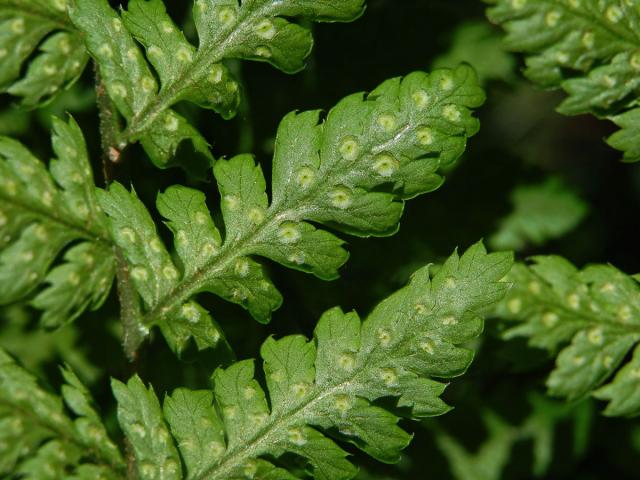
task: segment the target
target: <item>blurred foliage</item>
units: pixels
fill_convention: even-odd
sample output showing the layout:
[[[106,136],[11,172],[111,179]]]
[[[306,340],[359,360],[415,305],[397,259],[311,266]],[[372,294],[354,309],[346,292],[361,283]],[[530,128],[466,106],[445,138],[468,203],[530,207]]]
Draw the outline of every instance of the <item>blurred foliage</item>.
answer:
[[[489,243],[492,248],[499,250],[509,250],[522,251],[530,245],[540,246],[552,239],[559,238],[576,227],[586,214],[588,207],[575,193],[556,178],[550,177],[544,183],[518,186],[510,193],[514,211],[501,220],[497,230],[489,239]]]
[[[590,116],[564,117],[553,111],[561,96],[554,92],[540,92],[519,74],[522,59],[505,54],[497,40],[499,32],[486,26],[483,3],[473,0],[369,0],[366,14],[354,24],[314,26],[316,46],[305,71],[291,77],[262,64],[230,65],[241,76],[245,99],[236,118],[226,123],[212,113],[181,103],[175,108],[212,142],[215,157],[227,156],[253,149],[265,170],[269,170],[276,128],[282,116],[295,109],[328,108],[349,93],[371,89],[386,78],[463,59],[479,70],[486,83],[488,100],[480,113],[481,133],[470,141],[467,153],[439,191],[407,205],[400,231],[395,237],[372,240],[349,239],[350,260],[337,280],[328,283],[269,263],[265,266],[287,300],[268,326],[251,325],[244,310],[207,295],[201,301],[220,321],[238,357],[255,357],[266,336],[311,332],[316,318],[327,308],[339,304],[346,311],[356,308],[364,315],[378,300],[403,284],[418,264],[441,261],[455,245],[465,248],[481,237],[490,238],[501,230],[504,219],[522,211],[513,193],[533,185],[547,185],[550,177],[557,178],[552,194],[565,198],[578,192],[582,201],[571,201],[575,221],[563,229],[563,235],[546,235],[544,243],[529,235],[518,246],[520,259],[539,254],[559,254],[580,266],[590,262],[609,262],[626,272],[640,272],[640,232],[631,226],[640,206],[640,170],[635,166],[618,162],[619,155],[600,140],[613,132],[613,127]],[[637,478],[637,458],[640,453],[640,428],[635,421],[603,418],[591,405],[561,405],[547,400],[536,406],[552,361],[543,351],[526,346],[522,340],[499,341],[500,324],[491,323],[469,375],[446,391],[448,402],[458,405],[455,411],[419,430],[399,465],[383,467],[356,453],[354,461],[364,466],[361,479],[468,478],[453,470],[438,444],[449,438],[448,450],[474,468],[482,464],[482,452],[491,447],[490,473],[507,480],[532,479],[536,470],[543,478],[581,480]],[[34,313],[22,307],[0,311],[0,344],[52,385],[61,382],[54,365],[66,361],[88,382],[102,408],[113,416],[113,401],[105,382],[106,377],[128,378],[130,372],[112,333],[118,300],[112,293],[106,311],[86,314],[82,321],[52,333],[36,331]],[[89,68],[77,84],[42,110],[21,111],[8,96],[0,97],[0,134],[10,134],[31,147],[40,158],[52,157],[48,146],[50,115],[72,112],[86,135],[95,172],[101,171],[97,116],[93,101],[92,73]],[[178,363],[162,339],[157,337],[141,354],[136,366],[143,380],[153,382],[159,396],[175,386],[206,387],[214,359],[209,352],[187,354],[187,363]],[[147,162],[134,161],[144,153],[138,146],[128,150],[116,173],[121,183],[133,182],[140,197],[149,207],[159,190],[175,183],[194,185],[177,170],[159,172]],[[184,19],[189,37],[188,2],[169,2],[172,16]],[[529,220],[535,211],[537,222],[554,222],[538,206],[521,214]],[[211,195],[209,208],[215,213],[216,197]],[[195,185],[214,192],[212,185]]]
[[[502,38],[492,27],[485,22],[475,21],[462,23],[453,33],[449,50],[435,59],[432,64],[432,68],[453,67],[460,63],[469,63],[473,65],[477,72],[481,82],[485,83],[498,80],[506,82],[515,81],[515,74],[516,58],[502,48]]]
[[[448,460],[452,473],[457,480],[498,480],[503,477],[511,459],[511,454],[517,443],[530,441],[532,452],[532,475],[540,478],[548,473],[553,457],[555,429],[562,420],[573,420],[573,458],[583,455],[585,444],[591,421],[591,404],[584,402],[574,407],[558,402],[553,402],[542,396],[535,394],[530,396],[531,411],[521,424],[511,425],[496,412],[489,410],[482,412],[481,416],[487,436],[475,451],[471,452],[457,439],[441,429],[434,423],[437,444]]]
[[[82,345],[79,341],[79,334],[74,325],[52,332],[45,331],[34,325],[37,315],[33,315],[26,307],[18,304],[0,310],[0,346],[16,357],[20,359],[25,367],[32,372],[44,375],[47,367],[62,363],[67,363],[88,383],[95,383],[102,375],[101,371],[87,356],[87,345]]]

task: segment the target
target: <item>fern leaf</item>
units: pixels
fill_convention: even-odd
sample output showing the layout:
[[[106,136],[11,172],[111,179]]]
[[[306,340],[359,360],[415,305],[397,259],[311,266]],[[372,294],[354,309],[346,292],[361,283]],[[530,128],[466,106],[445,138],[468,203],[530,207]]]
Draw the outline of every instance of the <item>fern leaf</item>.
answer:
[[[582,425],[585,419],[589,419],[591,406],[588,401],[574,406],[553,400],[538,394],[530,394],[529,401],[532,410],[520,424],[510,424],[495,411],[485,409],[481,414],[487,436],[475,451],[468,451],[467,447],[450,434],[434,425],[436,441],[440,449],[447,458],[453,476],[458,480],[498,480],[509,475],[507,468],[513,461],[515,451],[521,443],[531,443],[532,451],[532,478],[551,477],[550,467],[553,460],[554,444],[560,435],[556,430],[562,422],[572,421],[573,425],[573,457],[579,457],[582,439],[580,435]],[[565,463],[572,458],[564,458]]]
[[[163,413],[179,448],[187,473],[187,478],[192,478],[201,475],[207,467],[212,458],[218,458],[225,447],[224,431],[218,414],[213,407],[213,392],[206,390],[195,391],[183,388],[178,388],[170,395],[166,396],[163,405]]]
[[[636,346],[640,338],[640,288],[635,280],[609,265],[595,265],[579,270],[563,258],[552,257],[534,257],[531,265],[517,264],[507,278],[515,284],[508,296],[499,306],[497,313],[500,318],[520,323],[506,331],[506,337],[527,336],[532,346],[547,349],[555,354],[559,351],[555,367],[547,382],[551,394],[574,400],[590,394],[609,401],[605,414],[615,416],[631,416],[640,413],[639,353]],[[626,361],[625,357],[635,349],[633,359]]]
[[[18,474],[22,478],[35,480],[67,478],[68,473],[82,462],[76,473],[78,478],[87,478],[88,472],[104,472],[109,479],[122,479],[126,464],[117,448],[109,438],[103,425],[92,406],[92,400],[84,387],[70,370],[63,370],[65,379],[71,383],[63,387],[65,400],[70,408],[78,416],[74,421],[66,414],[61,399],[41,388],[34,377],[17,365],[4,351],[0,350],[0,474]]]
[[[439,398],[446,385],[433,378],[451,378],[463,374],[472,360],[472,352],[460,346],[479,335],[482,329],[481,311],[504,296],[509,285],[500,281],[512,265],[509,253],[487,254],[482,244],[475,244],[461,257],[454,253],[432,279],[428,266],[415,273],[410,284],[382,302],[363,323],[355,312],[345,313],[337,307],[326,312],[317,325],[312,342],[298,335],[266,340],[261,349],[269,397],[254,377],[254,361],[246,360],[215,371],[213,392],[178,389],[164,401],[165,419],[185,463],[188,479],[271,478],[298,478],[271,462],[286,453],[301,457],[307,461],[314,478],[332,480],[353,478],[356,468],[346,459],[347,453],[324,433],[330,430],[335,438],[353,444],[382,462],[395,462],[411,437],[397,425],[399,418],[389,410],[373,404],[378,399],[392,397],[405,415],[413,419],[446,413],[450,408]],[[119,419],[137,455],[136,465],[142,478],[170,478],[177,458],[171,438],[167,437],[155,395],[135,376],[127,385],[114,380],[114,389],[119,401]],[[157,452],[152,465],[147,462],[151,451]]]
[[[53,332],[44,330],[33,324],[34,313],[26,303],[18,303],[7,307],[0,308],[0,347],[10,354],[20,359],[23,366],[38,376],[45,376],[48,366],[60,361],[67,363],[89,384],[94,385],[101,376],[101,371],[90,358],[91,348],[86,342],[82,341],[81,336],[76,324],[70,324]]]
[[[638,51],[640,44],[640,11],[635,3],[618,0],[585,0],[573,2],[562,2],[555,0],[484,0],[493,5],[488,11],[489,19],[502,25],[507,32],[505,43],[508,48],[526,54],[525,76],[546,88],[562,88],[568,95],[557,110],[568,115],[591,113],[609,118],[624,129],[610,137],[609,142],[613,147],[623,151],[625,161],[636,161],[640,159],[637,146],[629,141],[630,129],[638,131],[638,122],[634,119],[639,115],[635,111],[639,90],[640,55]]]
[[[62,373],[66,383],[62,387],[62,396],[67,406],[78,417],[74,421],[74,426],[78,437],[84,446],[89,447],[91,451],[96,452],[98,457],[104,460],[110,465],[120,467],[124,466],[124,460],[117,446],[111,441],[99,415],[93,405],[93,400],[88,390],[69,367],[64,367]]]
[[[160,240],[149,214],[134,192],[129,193],[119,183],[99,194],[101,205],[109,217],[112,235],[131,265],[134,281],[147,309],[144,328],[159,324],[174,349],[181,351],[190,330],[209,331],[208,339],[195,335],[200,346],[215,344],[221,336],[208,314],[190,298],[198,292],[207,291],[245,307],[257,321],[268,322],[272,312],[280,306],[282,298],[252,255],[268,258],[288,267],[311,273],[322,279],[336,279],[339,267],[349,258],[339,238],[309,223],[322,224],[357,236],[390,235],[397,231],[404,200],[435,189],[443,183],[437,169],[457,159],[464,150],[467,138],[479,129],[470,109],[483,103],[483,93],[471,68],[463,66],[453,70],[438,70],[429,75],[419,72],[385,82],[369,95],[355,94],[343,100],[321,121],[319,111],[293,112],[284,118],[279,128],[273,165],[272,201],[269,206],[262,170],[250,155],[243,155],[217,162],[214,171],[222,199],[221,208],[225,226],[224,240],[213,222],[202,193],[182,186],[173,186],[158,197],[157,206],[173,232],[179,262],[175,264]]]
[[[53,145],[57,158],[51,161],[49,170],[17,141],[0,136],[0,252],[0,304],[6,304],[28,297],[42,284],[47,284],[32,301],[35,307],[43,310],[42,323],[48,327],[56,327],[73,320],[87,308],[96,309],[102,304],[110,288],[114,274],[114,261],[104,217],[97,203],[92,175],[83,136],[77,125],[71,118],[68,124],[56,119],[54,123]],[[68,249],[61,264],[51,269],[56,256],[73,242],[78,242]]]
[[[512,449],[517,440],[517,430],[493,411],[486,411],[481,414],[488,437],[474,453],[470,452],[457,440],[452,436],[444,431],[437,431],[436,440],[438,446],[448,460],[453,477],[458,480],[500,480],[509,461],[509,457]]]
[[[216,111],[226,118],[234,116],[239,103],[239,85],[221,61],[226,58],[239,58],[267,61],[283,71],[291,73],[301,70],[312,46],[312,39],[309,29],[286,19],[293,17],[321,21],[351,21],[363,11],[363,0],[332,0],[323,2],[288,0],[277,2],[262,0],[243,1],[240,5],[236,0],[195,1],[193,13],[199,39],[197,48],[190,43],[168,15],[162,0],[132,0],[120,17],[105,0],[76,0],[70,12],[71,20],[86,36],[87,47],[98,63],[109,94],[128,122],[128,126],[121,139],[123,145],[133,141],[140,141],[154,163],[161,167],[168,167],[181,141],[190,140],[197,151],[212,161],[206,141],[185,119],[169,108],[176,103],[185,100]],[[138,47],[134,38],[145,48],[146,60]],[[155,79],[151,66],[160,79],[160,86]]]
[[[138,478],[142,480],[161,479],[166,480],[182,478],[178,452],[170,437],[168,429],[163,419],[160,404],[152,388],[147,389],[136,375],[125,385],[117,381],[112,381],[112,388],[118,403],[118,419],[133,448],[137,461]]]
[[[111,383],[118,405],[118,420],[136,458],[127,466],[120,451],[110,439],[87,390],[71,370],[63,369],[62,399],[42,389],[34,377],[20,367],[1,349],[0,355],[0,474],[11,473],[29,479],[122,479],[135,471],[140,479],[183,479],[183,466],[187,479],[244,478],[299,478],[286,469],[286,457],[292,454],[306,460],[315,478],[331,480],[351,478],[358,472],[346,459],[348,454],[326,435],[351,443],[382,462],[394,462],[412,437],[397,426],[399,418],[387,408],[373,404],[380,398],[395,398],[398,412],[415,419],[446,413],[449,407],[439,398],[446,385],[439,380],[463,374],[472,359],[472,352],[460,346],[476,337],[482,331],[481,313],[503,296],[509,285],[501,281],[513,264],[509,253],[488,254],[479,242],[461,256],[454,252],[433,278],[428,266],[416,272],[410,284],[381,303],[363,323],[355,313],[345,313],[337,307],[325,313],[316,327],[313,342],[298,335],[266,340],[261,349],[269,398],[254,377],[254,361],[242,361],[214,372],[214,390],[193,391],[182,388],[175,390],[161,405],[152,388],[147,388],[136,375],[125,384],[115,380]],[[74,417],[64,411],[63,400]]]
[[[77,80],[86,66],[88,59],[82,40],[69,21],[66,14],[66,0],[0,0],[0,92],[8,92],[22,98],[23,104],[28,107],[34,107],[53,98],[56,94]],[[29,64],[25,72],[25,64]],[[40,51],[36,53],[38,46]]]
[[[517,186],[512,192],[511,196],[513,211],[507,216],[501,220],[497,232],[490,237],[489,244],[494,249],[503,249],[522,250],[531,245],[539,246],[554,238],[559,238],[576,227],[587,213],[587,207],[583,200],[574,192],[568,188],[558,178],[551,178],[544,182],[539,184]]]
[[[157,95],[158,85],[152,72],[134,40],[124,26],[120,17],[109,5],[106,0],[93,1],[79,0],[70,9],[71,18],[79,30],[85,33],[85,42],[90,53],[99,64],[101,77],[105,83],[109,95],[122,115],[128,120],[143,111]],[[206,140],[181,116],[168,108],[159,119],[152,125],[148,134],[138,138],[153,162],[159,166],[168,167],[179,145],[184,141],[190,141],[195,151],[205,158],[205,162],[198,170],[205,168],[213,159],[210,154]],[[212,86],[202,85],[206,89]]]
[[[623,161],[634,162],[640,160],[640,146],[637,140],[640,134],[640,109],[634,108],[614,116],[610,119],[621,129],[609,136],[607,142],[611,147],[624,152]]]

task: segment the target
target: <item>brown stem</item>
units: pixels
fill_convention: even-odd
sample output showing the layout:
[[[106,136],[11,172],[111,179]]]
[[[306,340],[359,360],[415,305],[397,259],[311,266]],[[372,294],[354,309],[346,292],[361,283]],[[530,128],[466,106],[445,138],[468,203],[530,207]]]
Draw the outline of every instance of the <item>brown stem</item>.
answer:
[[[114,245],[114,251],[117,263],[116,273],[118,296],[120,304],[121,319],[123,326],[123,348],[127,357],[132,363],[133,374],[137,369],[138,349],[144,339],[144,333],[142,328],[140,304],[139,299],[130,277],[129,267],[120,249]],[[115,168],[122,161],[121,152],[117,140],[119,134],[122,130],[121,119],[116,107],[109,96],[102,80],[98,66],[94,64],[96,88],[96,99],[99,113],[102,154],[102,166],[104,182],[107,187],[115,179]]]
[[[142,327],[142,317],[140,309],[140,304],[138,296],[131,282],[129,267],[118,248],[114,247],[116,249],[117,271],[117,288],[120,305],[121,317],[123,328],[123,348],[128,359],[133,362],[131,374],[136,373],[138,368],[137,361],[139,357],[138,350],[145,337]]]
[[[108,95],[100,74],[98,65],[94,65],[96,88],[96,100],[99,112],[101,144],[102,150],[102,162],[103,176],[106,187],[113,181],[115,166],[121,162],[121,152],[117,145],[117,137],[122,128],[119,114],[114,104]]]

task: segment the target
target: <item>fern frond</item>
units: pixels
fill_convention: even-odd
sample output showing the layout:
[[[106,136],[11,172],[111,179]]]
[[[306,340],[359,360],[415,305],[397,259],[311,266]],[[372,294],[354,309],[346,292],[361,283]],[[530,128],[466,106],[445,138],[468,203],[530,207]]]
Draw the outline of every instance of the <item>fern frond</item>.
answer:
[[[57,327],[73,320],[87,308],[96,309],[103,303],[109,291],[114,274],[114,260],[105,219],[97,203],[93,178],[82,133],[73,118],[67,123],[54,119],[53,147],[57,157],[51,161],[49,170],[20,143],[7,137],[0,138],[0,304],[8,304],[25,298],[31,294],[43,283],[49,284],[34,297],[32,304],[43,311],[42,322],[45,327]],[[67,248],[62,263],[51,269],[56,257]]]
[[[83,71],[89,58],[81,38],[66,16],[66,0],[0,0],[0,92],[8,92],[22,98],[22,103],[28,107],[34,107],[53,98],[56,94],[76,81]],[[29,64],[24,73],[25,63]],[[39,46],[40,52],[35,54]]]
[[[63,387],[63,395],[66,404],[77,417],[73,419],[66,412],[60,398],[46,391],[39,386],[35,378],[15,363],[5,352],[0,349],[0,474],[33,480],[69,478],[105,478],[110,480],[124,479],[125,463],[119,450],[110,439],[94,407],[90,395],[75,375],[69,369],[63,369],[63,374],[68,384]],[[74,475],[68,474],[75,469]]]
[[[201,347],[214,344],[222,337],[207,312],[190,299],[198,292],[206,291],[243,306],[259,322],[268,322],[272,312],[280,306],[282,298],[253,256],[263,256],[288,267],[311,273],[322,279],[336,279],[339,267],[349,258],[341,239],[309,223],[322,224],[357,236],[390,235],[396,231],[403,209],[403,200],[438,188],[443,180],[437,172],[439,167],[453,162],[464,150],[467,138],[479,129],[470,109],[481,104],[484,96],[471,67],[463,66],[453,70],[438,70],[429,75],[419,72],[386,81],[369,95],[357,94],[345,98],[321,121],[319,111],[292,112],[283,119],[277,135],[273,165],[272,197],[269,205],[262,171],[249,154],[218,161],[214,169],[221,196],[225,235],[223,239],[212,219],[201,192],[177,185],[158,196],[157,206],[173,233],[179,262],[175,263],[159,238],[151,217],[134,193],[117,184],[99,194],[101,205],[109,217],[112,235],[131,266],[133,280],[145,304],[145,328],[158,324],[175,350],[181,351],[191,331]]]
[[[553,457],[557,434],[556,430],[561,422],[571,421],[574,425],[573,452],[575,456],[579,456],[582,441],[581,432],[582,423],[590,419],[591,405],[587,402],[574,406],[553,400],[539,394],[530,394],[528,400],[531,406],[531,412],[519,423],[511,423],[493,410],[484,410],[481,415],[487,435],[477,449],[471,451],[451,434],[435,426],[436,442],[448,460],[452,474],[456,480],[499,480],[508,476],[507,468],[513,461],[513,454],[518,445],[526,442],[531,443],[532,455],[532,477],[539,478],[551,476],[550,469]],[[564,458],[564,462],[572,460]]]
[[[489,244],[493,249],[502,250],[522,250],[531,245],[539,246],[552,239],[559,238],[576,227],[587,213],[587,207],[584,201],[573,191],[557,178],[550,178],[543,183],[517,186],[511,193],[511,200],[513,207],[513,211],[501,220],[497,230],[489,239]]]
[[[239,85],[222,62],[226,57],[266,61],[286,72],[292,73],[302,69],[313,43],[309,29],[287,19],[294,17],[317,21],[352,21],[363,12],[363,0],[332,0],[319,2],[307,0],[287,0],[275,2],[264,0],[245,0],[241,4],[236,0],[194,1],[193,13],[199,40],[197,48],[190,43],[168,15],[162,0],[133,0],[128,3],[128,9],[120,16],[103,0],[75,0],[70,12],[71,20],[84,33],[88,49],[99,65],[107,90],[128,124],[120,139],[122,145],[139,140],[154,163],[161,167],[168,167],[180,143],[189,139],[196,151],[212,160],[206,141],[185,119],[170,108],[179,101],[188,101],[216,111],[226,118],[234,116],[239,102]],[[145,59],[134,38],[146,49]],[[159,79],[159,86],[152,71],[151,65]]]
[[[640,151],[634,136],[640,129],[636,107],[640,90],[638,75],[640,71],[640,9],[636,2],[617,0],[589,0],[571,1],[549,0],[484,0],[493,5],[488,11],[489,19],[503,26],[508,34],[505,39],[506,46],[513,51],[523,52],[526,56],[526,77],[546,88],[562,88],[568,95],[557,110],[568,115],[587,113],[608,117],[623,129],[612,135],[608,141],[611,146],[624,152],[623,160],[632,162],[640,159]]]
[[[489,410],[482,413],[482,417],[487,433],[487,437],[475,452],[470,452],[454,437],[445,431],[438,429],[435,437],[438,447],[447,458],[453,477],[457,480],[500,480],[508,463],[512,448],[517,440],[517,429],[494,412]]]
[[[640,340],[640,287],[635,279],[609,265],[593,265],[579,270],[562,257],[533,257],[531,265],[517,264],[506,278],[515,284],[508,296],[498,307],[497,314],[500,318],[520,323],[505,331],[506,338],[526,336],[532,346],[547,349],[557,355],[556,365],[547,382],[551,394],[574,400],[590,395],[610,401],[604,413],[613,416],[632,416],[640,413],[640,349],[636,346]],[[633,359],[624,359],[633,350]]]
[[[399,427],[397,415],[373,402],[391,396],[404,416],[416,419],[446,413],[450,408],[439,398],[446,385],[433,378],[452,378],[463,374],[472,360],[472,352],[460,346],[479,335],[482,329],[481,311],[502,297],[509,285],[500,281],[512,265],[509,253],[487,254],[482,244],[476,244],[460,257],[455,252],[432,279],[428,266],[414,273],[410,284],[379,304],[363,323],[355,312],[345,313],[337,307],[325,313],[316,327],[313,342],[295,334],[278,340],[270,338],[262,345],[261,352],[269,398],[254,377],[254,361],[244,360],[214,372],[214,392],[179,389],[165,399],[163,420],[158,398],[135,376],[126,384],[114,380],[113,388],[118,401],[118,418],[136,455],[136,465],[140,478],[180,478],[179,457],[184,458],[187,479],[275,478],[296,479],[277,459],[285,454],[293,454],[307,460],[313,478],[331,480],[353,478],[356,468],[346,460],[347,453],[324,433],[352,444],[382,462],[395,462],[411,437]]]
[[[47,331],[33,324],[34,312],[24,303],[18,303],[9,306],[0,308],[0,349],[4,349],[9,354],[20,359],[21,364],[27,369],[38,376],[46,376],[47,366],[60,362],[67,364],[84,379],[87,384],[94,385],[102,375],[101,370],[90,357],[92,348],[82,338],[76,324],[70,324],[60,329],[53,331]]]
[[[68,368],[61,370],[66,383],[61,394],[74,419],[64,409],[62,400],[39,387],[36,380],[0,349],[0,473],[17,474],[26,479],[89,478],[121,479],[135,472],[140,480],[163,479],[300,478],[288,470],[286,458],[295,455],[308,462],[309,472],[317,479],[335,480],[352,478],[358,471],[346,458],[348,454],[326,435],[351,443],[382,462],[395,462],[412,437],[397,426],[398,414],[415,419],[446,413],[450,408],[439,398],[447,385],[438,380],[462,375],[472,360],[473,352],[461,346],[482,333],[482,313],[502,297],[509,286],[501,280],[512,266],[511,253],[487,254],[480,242],[460,256],[455,252],[433,277],[428,266],[416,272],[407,286],[380,303],[363,323],[355,312],[347,313],[336,307],[322,315],[311,342],[299,335],[267,340],[261,349],[269,398],[254,377],[254,362],[246,359],[213,373],[214,390],[176,389],[161,405],[152,388],[147,388],[136,375],[125,384],[113,379],[112,386],[118,405],[118,420],[134,456],[127,466],[118,447],[111,441],[84,386]],[[374,403],[382,398],[395,399],[395,413]]]

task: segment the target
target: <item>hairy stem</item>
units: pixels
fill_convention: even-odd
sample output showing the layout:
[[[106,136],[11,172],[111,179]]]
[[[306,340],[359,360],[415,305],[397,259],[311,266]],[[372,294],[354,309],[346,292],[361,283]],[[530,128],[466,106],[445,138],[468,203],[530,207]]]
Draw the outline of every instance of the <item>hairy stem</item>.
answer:
[[[138,359],[137,351],[144,338],[141,328],[141,313],[139,301],[136,291],[131,282],[129,268],[119,247],[113,246],[116,259],[116,272],[118,296],[120,304],[121,321],[123,326],[123,348],[128,359],[133,362]],[[101,145],[102,149],[102,168],[105,187],[113,181],[115,166],[121,161],[121,151],[118,147],[117,139],[122,128],[120,118],[115,105],[108,95],[104,84],[100,76],[99,67],[95,64],[96,99],[99,112]]]
[[[131,362],[135,362],[138,358],[138,349],[144,339],[144,335],[141,326],[141,315],[140,304],[137,293],[131,282],[129,268],[120,251],[116,251],[117,285],[118,296],[120,305],[121,319],[123,327],[123,346],[126,356]]]
[[[117,145],[117,138],[122,127],[121,126],[120,118],[115,105],[109,97],[107,93],[106,88],[102,80],[98,66],[94,64],[95,73],[96,91],[96,100],[99,112],[101,145],[102,149],[102,165],[103,177],[105,185],[110,184],[114,178],[114,171],[116,164],[120,163],[121,152]]]
[[[179,98],[182,92],[190,87],[203,76],[203,72],[207,72],[213,64],[218,63],[229,56],[229,52],[235,45],[236,38],[241,37],[252,20],[266,15],[273,6],[267,4],[261,8],[244,16],[239,18],[237,27],[214,39],[207,45],[199,47],[193,62],[183,70],[181,74],[172,84],[164,86],[156,98],[152,101],[129,121],[127,127],[119,136],[119,144],[121,148],[136,141],[145,131],[164,111],[172,106]]]

